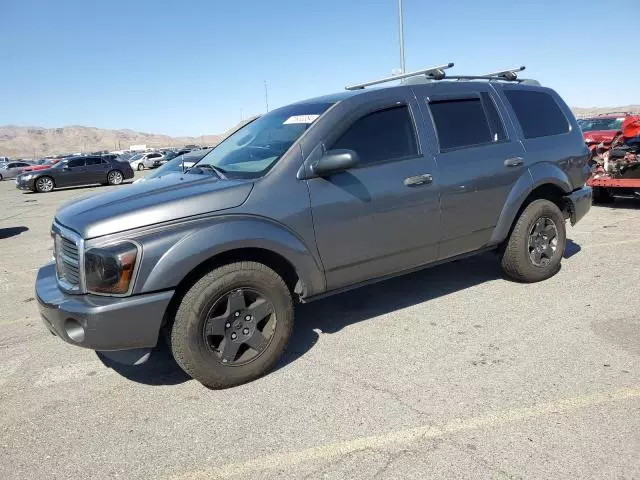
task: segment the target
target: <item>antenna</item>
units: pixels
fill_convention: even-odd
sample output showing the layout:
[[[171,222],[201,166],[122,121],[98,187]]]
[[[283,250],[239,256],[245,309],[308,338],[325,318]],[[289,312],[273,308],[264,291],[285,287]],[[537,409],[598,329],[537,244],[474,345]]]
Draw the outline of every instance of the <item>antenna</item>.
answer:
[[[266,112],[269,112],[268,95],[267,83],[265,79],[264,81],[265,97]]]
[[[500,71],[487,74],[481,75],[481,77],[501,77],[506,80],[513,81],[517,79],[517,73],[525,70],[526,66],[521,66],[517,68]]]
[[[383,83],[399,80],[406,78],[422,75],[437,80],[445,79],[446,74],[444,70],[454,67],[454,63],[450,63],[421,70],[408,73],[404,73],[387,77],[381,79],[345,87],[346,90],[354,90],[363,89],[366,87]]]

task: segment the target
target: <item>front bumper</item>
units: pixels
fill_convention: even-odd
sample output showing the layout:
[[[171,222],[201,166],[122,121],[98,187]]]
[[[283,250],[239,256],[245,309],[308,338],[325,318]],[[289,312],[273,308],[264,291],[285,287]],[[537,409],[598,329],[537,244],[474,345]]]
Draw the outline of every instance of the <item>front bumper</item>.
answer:
[[[157,343],[164,315],[174,292],[170,291],[126,297],[111,297],[92,295],[69,295],[60,290],[57,282],[54,262],[46,265],[39,270],[36,281],[36,294],[39,310],[45,325],[54,334],[71,344],[96,350],[122,350],[154,347]]]
[[[21,178],[19,176],[15,178],[16,184],[16,188],[22,190],[33,190],[34,188],[34,179],[31,179],[26,181]]]
[[[564,197],[567,207],[572,226],[574,225],[584,217],[590,209],[592,204],[592,188],[586,185],[583,186],[583,187]]]

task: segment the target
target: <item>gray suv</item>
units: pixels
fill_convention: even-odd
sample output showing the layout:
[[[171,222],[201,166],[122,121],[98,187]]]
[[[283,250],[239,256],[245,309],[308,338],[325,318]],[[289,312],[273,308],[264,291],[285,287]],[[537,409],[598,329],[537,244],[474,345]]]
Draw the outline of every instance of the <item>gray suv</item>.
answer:
[[[312,99],[273,110],[235,131],[191,169],[64,205],[56,214],[52,228],[56,260],[40,269],[36,282],[37,300],[46,327],[68,343],[101,351],[131,350],[142,362],[165,330],[177,363],[190,375],[211,388],[228,387],[256,379],[275,365],[284,350],[294,325],[294,300],[306,302],[386,278],[488,250],[498,251],[505,272],[518,282],[536,282],[553,276],[559,269],[566,242],[565,221],[578,222],[590,209],[592,192],[586,185],[588,152],[572,112],[554,91],[507,75],[449,80],[429,71],[400,85],[374,89],[356,86],[343,93]]]

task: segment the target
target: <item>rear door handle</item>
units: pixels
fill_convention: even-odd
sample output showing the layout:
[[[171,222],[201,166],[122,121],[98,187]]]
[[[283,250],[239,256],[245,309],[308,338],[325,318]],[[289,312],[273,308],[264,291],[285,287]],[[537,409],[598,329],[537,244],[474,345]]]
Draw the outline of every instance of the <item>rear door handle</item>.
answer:
[[[515,167],[524,165],[524,161],[523,158],[519,157],[515,157],[507,159],[504,162],[504,166],[507,167]]]
[[[422,174],[424,175],[419,175],[406,178],[404,181],[404,185],[408,187],[418,186],[425,185],[432,183],[433,179],[432,174]]]

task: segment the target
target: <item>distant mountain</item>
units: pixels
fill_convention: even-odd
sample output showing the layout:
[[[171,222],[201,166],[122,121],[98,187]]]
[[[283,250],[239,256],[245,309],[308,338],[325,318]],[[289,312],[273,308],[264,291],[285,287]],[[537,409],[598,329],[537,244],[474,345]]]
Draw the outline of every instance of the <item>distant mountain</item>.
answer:
[[[615,107],[572,107],[572,110],[577,117],[586,117],[613,112],[625,112],[640,113],[640,105],[634,104],[635,105],[630,105]]]
[[[203,145],[216,145],[227,133],[215,135],[206,135],[195,137],[173,137],[166,135],[153,134],[133,131],[128,129],[114,130],[80,126],[67,126],[59,128],[23,127],[8,125],[10,126],[0,126],[0,156],[7,156],[11,158],[23,158],[27,159],[40,158],[48,155],[105,150],[126,150],[132,145],[145,144],[148,148],[163,147],[178,147],[190,144]],[[229,132],[235,130],[240,124],[232,128]]]

